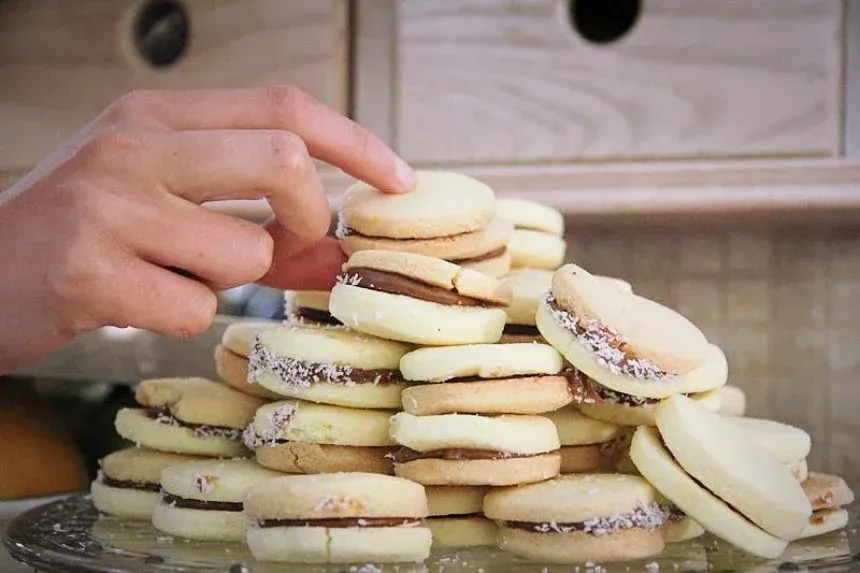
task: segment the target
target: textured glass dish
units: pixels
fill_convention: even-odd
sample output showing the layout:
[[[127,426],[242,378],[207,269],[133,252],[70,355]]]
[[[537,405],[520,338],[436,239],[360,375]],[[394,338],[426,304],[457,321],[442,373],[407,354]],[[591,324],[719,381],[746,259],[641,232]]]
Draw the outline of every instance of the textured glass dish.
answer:
[[[145,522],[135,522],[99,516],[86,495],[76,495],[37,508],[15,518],[6,529],[4,539],[12,555],[38,570],[46,572],[141,572],[146,571],[251,573],[284,572],[336,572],[340,573],[409,572],[435,573],[462,571],[484,572],[599,573],[642,571],[649,573],[678,571],[683,573],[705,571],[716,573],[733,571],[795,573],[808,571],[837,572],[860,570],[860,511],[856,505],[850,508],[851,520],[846,530],[791,544],[779,560],[768,561],[752,558],[709,536],[680,544],[670,544],[659,558],[640,561],[601,565],[590,564],[546,566],[514,557],[493,548],[436,551],[422,564],[399,564],[380,566],[365,564],[320,566],[279,563],[257,563],[243,544],[189,541],[161,534]]]

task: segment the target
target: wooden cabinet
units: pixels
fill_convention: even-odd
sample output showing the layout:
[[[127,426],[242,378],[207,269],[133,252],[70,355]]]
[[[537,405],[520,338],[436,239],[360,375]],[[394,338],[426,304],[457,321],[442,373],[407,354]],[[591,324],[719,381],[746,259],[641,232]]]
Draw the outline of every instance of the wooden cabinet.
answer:
[[[0,8],[0,187],[37,162],[43,155],[76,130],[118,96],[135,89],[228,88],[289,83],[299,86],[330,105],[346,113],[348,98],[347,0],[286,1],[282,0],[183,0],[180,4],[158,0],[77,0],[68,3],[55,0],[2,0]],[[139,38],[167,36],[167,44],[178,42],[176,28],[186,25],[187,41],[174,63],[158,68],[147,61]],[[171,55],[155,50],[156,64]],[[181,5],[184,13],[170,12],[171,6]]]

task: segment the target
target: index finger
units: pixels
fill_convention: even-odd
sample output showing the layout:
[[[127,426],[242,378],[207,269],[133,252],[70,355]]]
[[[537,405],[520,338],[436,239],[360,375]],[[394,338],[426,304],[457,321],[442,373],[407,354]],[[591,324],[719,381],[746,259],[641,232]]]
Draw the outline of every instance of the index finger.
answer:
[[[150,120],[164,128],[174,130],[257,129],[277,129],[291,131],[304,141],[311,156],[330,164],[384,192],[397,193],[411,190],[415,184],[413,169],[379,138],[364,127],[323,104],[300,89],[290,86],[275,86],[260,88],[229,90],[173,91],[148,91],[134,92],[116,102],[112,116],[131,121]]]

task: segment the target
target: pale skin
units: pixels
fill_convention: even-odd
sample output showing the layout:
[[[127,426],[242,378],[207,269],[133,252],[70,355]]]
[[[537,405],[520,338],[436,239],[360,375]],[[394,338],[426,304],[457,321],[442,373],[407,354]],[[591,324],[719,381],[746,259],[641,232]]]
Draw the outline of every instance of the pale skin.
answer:
[[[119,99],[0,197],[0,368],[0,374],[11,372],[59,348],[81,334],[104,326],[137,327],[175,337],[189,337],[205,330],[216,315],[216,291],[252,282],[288,289],[325,289],[331,286],[346,257],[334,240],[325,237],[332,215],[312,158],[325,161],[387,193],[407,192],[414,184],[414,173],[386,144],[362,127],[291,86],[258,89],[217,91],[136,92]],[[267,198],[275,216],[263,226],[202,207],[200,203],[223,200]]]

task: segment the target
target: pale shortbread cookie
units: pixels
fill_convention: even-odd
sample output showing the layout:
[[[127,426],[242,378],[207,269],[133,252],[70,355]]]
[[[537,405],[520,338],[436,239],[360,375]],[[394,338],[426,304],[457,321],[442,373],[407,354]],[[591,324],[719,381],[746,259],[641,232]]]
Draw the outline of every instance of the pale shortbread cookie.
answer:
[[[409,252],[454,262],[460,265],[460,260],[481,257],[489,253],[506,247],[513,232],[513,225],[507,221],[495,219],[490,221],[482,228],[471,232],[420,239],[400,239],[381,237],[370,237],[357,234],[348,234],[339,238],[340,244],[348,256],[360,251],[379,250]]]
[[[162,470],[169,466],[182,462],[198,460],[199,458],[195,456],[170,453],[142,448],[131,447],[113,452],[101,459],[99,463],[102,473],[107,477],[114,480],[153,484],[159,483]]]
[[[810,504],[800,485],[787,468],[775,457],[753,440],[729,419],[707,410],[685,396],[675,395],[662,402],[656,410],[655,417],[659,432],[668,449],[681,467],[705,487],[770,534],[782,539],[791,540],[801,533],[811,514]]]
[[[606,287],[612,286],[617,289],[627,293],[633,293],[632,284],[626,280],[615,277],[604,276],[598,275],[592,275],[597,279],[605,284]]]
[[[256,413],[253,421],[246,430],[244,438],[246,445],[253,448],[267,444],[273,444],[283,441],[349,446],[391,446],[396,444],[389,435],[389,420],[394,412],[386,410],[370,410],[344,407],[293,400],[270,403],[260,408]]]
[[[830,509],[850,505],[855,499],[854,492],[849,488],[844,479],[838,476],[815,472],[810,472],[807,479],[802,483],[802,487],[810,502],[813,510]]]
[[[684,516],[679,520],[668,523],[663,529],[663,536],[666,543],[679,543],[702,536],[706,530],[697,522],[688,516]]]
[[[657,429],[643,426],[635,431],[630,450],[630,458],[645,478],[679,509],[714,535],[756,556],[770,559],[778,557],[786,548],[789,542],[772,535],[754,524],[700,484],[679,465],[663,444]]]
[[[806,459],[784,463],[785,467],[789,470],[792,475],[799,483],[803,484],[808,479],[808,465]]]
[[[740,417],[730,417],[730,421],[740,428],[748,437],[754,440],[763,448],[770,452],[773,457],[784,463],[790,463],[805,459],[811,451],[811,436],[805,430],[790,425],[772,420],[764,419]]]
[[[522,457],[504,457],[497,459],[448,459],[426,458],[394,464],[395,475],[426,485],[439,486],[463,485],[468,486],[509,486],[543,481],[559,475],[561,456],[556,452],[545,454],[533,455]]]
[[[403,411],[392,416],[390,424],[390,436],[397,443],[418,452],[458,448],[482,450],[520,455],[530,455],[541,454],[557,450],[560,446],[555,426],[549,418],[538,416],[515,415],[489,416],[455,414],[429,416],[415,416]]]
[[[170,465],[163,470],[160,477],[161,488],[164,492],[181,498],[193,500],[225,502],[243,502],[246,491],[251,487],[266,480],[281,476],[282,474],[262,467],[252,460],[242,459],[231,459],[229,460],[196,460]]]
[[[628,429],[623,426],[609,422],[590,418],[582,414],[578,409],[578,406],[569,406],[544,415],[556,425],[561,446],[570,446],[599,444],[620,438],[626,434]]]
[[[482,512],[483,499],[489,488],[484,487],[453,486],[427,486],[425,490],[428,501],[429,516],[443,516],[476,514]]]
[[[416,176],[416,186],[410,192],[402,194],[385,194],[362,182],[356,183],[347,189],[341,202],[338,235],[344,237],[348,229],[372,237],[385,237],[403,239],[426,239],[453,235],[475,231],[486,226],[495,214],[495,195],[490,187],[465,175],[442,171],[417,171]]]
[[[457,346],[421,348],[404,354],[400,361],[400,370],[406,380],[426,382],[443,382],[458,378],[477,377],[486,379],[545,374],[550,375],[558,374],[564,368],[564,359],[553,347],[544,344],[524,343],[503,345],[493,344],[476,344]]]
[[[256,384],[279,396],[357,408],[398,408],[403,387],[398,369],[400,358],[412,347],[402,343],[383,339],[344,328],[320,328],[296,325],[262,332],[254,343],[249,364],[249,382]]]
[[[393,474],[393,465],[388,456],[393,452],[393,448],[385,447],[343,446],[302,442],[287,442],[283,443],[268,443],[254,448],[255,457],[259,465],[285,473],[320,474],[346,472],[361,472],[387,474]]]
[[[118,411],[115,420],[115,429],[120,436],[139,446],[167,452],[216,457],[233,457],[246,455],[247,451],[242,443],[238,432],[236,437],[225,437],[201,435],[193,428],[162,422],[150,417],[144,409],[123,408]]]
[[[583,328],[586,334],[576,337],[580,344],[592,340],[607,370],[625,370],[625,365],[618,361],[627,355],[628,369],[645,383],[658,381],[667,374],[686,374],[701,365],[708,350],[708,343],[702,332],[683,315],[652,300],[616,289],[606,289],[604,283],[577,265],[569,264],[556,271],[553,277],[552,295],[560,310],[555,312],[554,317],[565,328]],[[624,343],[624,352],[611,347],[612,338]],[[601,382],[600,377],[591,376]]]
[[[661,530],[671,515],[656,490],[640,477],[617,474],[582,474],[561,476],[543,483],[493,490],[484,497],[484,514],[500,524],[499,544],[502,549],[522,556],[547,562],[615,561],[642,558],[660,553],[664,546]]]
[[[631,405],[609,401],[585,403],[579,405],[581,412],[588,417],[606,421],[625,426],[655,425],[655,410],[660,402],[637,405]],[[712,412],[718,412],[721,401],[720,395],[716,390],[703,392],[688,395],[690,399],[695,401],[703,407]]]
[[[578,473],[587,473],[613,471],[618,453],[614,441],[597,444],[570,446],[562,446],[559,452],[561,456],[560,474]]]
[[[249,355],[252,341],[257,333],[273,328],[278,328],[281,322],[275,321],[249,320],[239,320],[228,325],[222,334],[221,341],[221,345],[236,354],[247,358]]]
[[[702,364],[697,368],[681,376],[677,376],[676,384],[679,393],[685,394],[706,392],[719,389],[726,385],[728,378],[728,365],[726,357],[721,348],[714,344],[709,344]],[[722,403],[722,392],[718,402]]]
[[[230,511],[191,509],[171,506],[159,501],[152,510],[152,524],[155,529],[172,536],[203,541],[213,541],[240,542],[244,540],[248,524],[246,517],[241,510]]]
[[[506,197],[495,200],[496,218],[509,221],[517,228],[534,230],[560,237],[564,234],[564,220],[562,215],[558,210],[538,202],[520,198],[511,198]]]
[[[735,416],[739,417],[745,415],[746,405],[746,396],[743,390],[737,386],[726,385],[719,389],[721,396],[721,404],[720,413],[726,416]]]
[[[268,562],[315,563],[357,563],[420,562],[429,557],[433,537],[428,527],[421,526],[382,527],[364,528],[360,527],[330,528],[308,526],[263,528],[252,526],[247,531],[246,543],[257,561]]]
[[[534,325],[537,308],[540,302],[550,289],[552,281],[552,271],[548,270],[525,268],[513,269],[509,274],[499,280],[511,290],[512,296],[511,304],[505,308],[508,324],[529,325]]]
[[[512,257],[510,252],[507,248],[496,256],[486,258],[455,261],[463,268],[495,278],[499,278],[504,276],[510,272]]]
[[[286,291],[285,296],[289,301],[289,306],[294,309],[299,308],[306,308],[321,311],[328,312],[330,291],[324,290],[313,290],[309,291]]]
[[[219,377],[229,386],[244,393],[267,399],[279,399],[278,395],[259,384],[248,382],[248,372],[249,362],[248,358],[235,353],[222,345],[217,345],[214,354],[216,371]]]
[[[797,539],[805,539],[819,536],[845,528],[848,524],[849,520],[849,515],[848,511],[842,508],[833,508],[814,511],[806,527]]]
[[[458,548],[488,546],[495,545],[498,533],[498,526],[492,521],[480,516],[456,516],[452,517],[431,517],[425,521],[432,534],[432,542],[433,548],[444,548],[449,549]]]
[[[508,244],[508,251],[510,252],[512,268],[521,268],[525,267],[550,270],[554,270],[563,264],[565,258],[567,246],[564,239],[544,232],[524,229],[515,229]]]
[[[506,379],[486,379],[475,382],[458,381],[447,383],[432,383],[407,387],[403,392],[401,398],[404,411],[420,416],[463,413],[484,414],[541,414],[554,411],[572,402],[573,396],[566,376],[537,376],[517,377]]]
[[[108,486],[98,479],[91,483],[90,493],[93,504],[100,513],[124,519],[137,520],[150,520],[154,509],[160,498],[158,491],[150,491],[141,489],[121,488]]]
[[[495,343],[500,339],[504,328],[506,316],[502,308],[466,307],[450,306],[399,295],[381,292],[339,283],[332,291],[331,313],[353,329],[383,337],[424,345],[452,345],[478,343]]]
[[[244,429],[253,417],[255,411],[267,401],[238,391],[223,384],[206,379],[190,377],[191,378],[168,378],[144,380],[135,389],[135,400],[144,407],[161,409],[180,422],[227,428]]]

